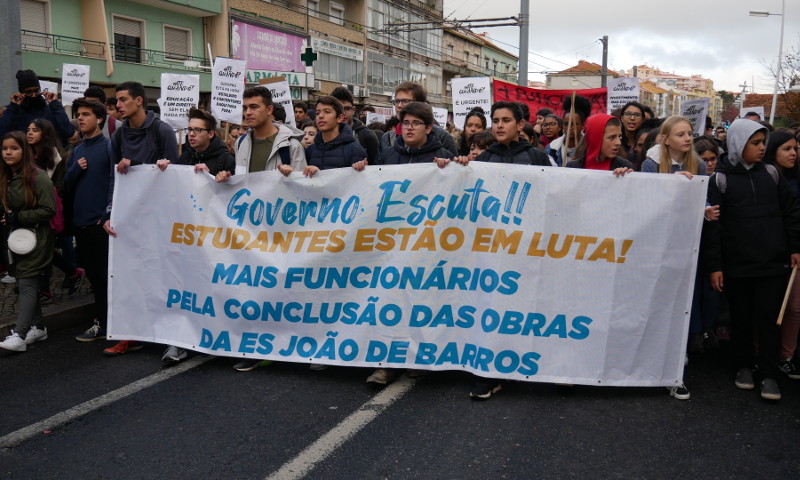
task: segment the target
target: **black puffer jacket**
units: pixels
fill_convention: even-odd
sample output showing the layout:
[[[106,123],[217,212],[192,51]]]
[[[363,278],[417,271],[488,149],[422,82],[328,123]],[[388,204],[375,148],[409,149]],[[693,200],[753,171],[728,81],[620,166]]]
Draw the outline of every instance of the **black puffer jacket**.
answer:
[[[529,143],[517,141],[511,143],[507,146],[501,143],[492,144],[489,148],[476,157],[476,161],[495,163],[508,163],[543,166],[552,166],[552,163],[547,155]]]
[[[378,164],[389,165],[394,164],[417,163],[426,163],[431,162],[436,158],[454,158],[454,154],[442,145],[437,135],[432,133],[427,136],[427,141],[423,146],[418,148],[405,146],[402,136],[398,136],[392,147],[383,151],[378,161]]]
[[[195,151],[187,142],[183,147],[183,151],[179,159],[179,163],[188,165],[205,164],[209,169],[211,175],[215,175],[222,171],[235,172],[235,157],[229,153],[227,146],[216,134],[211,140],[208,148],[202,152]]]
[[[306,149],[306,156],[308,165],[317,167],[321,170],[336,168],[350,167],[355,163],[367,158],[367,152],[356,142],[349,125],[342,123],[339,128],[339,135],[328,143],[324,142],[322,132],[317,133],[314,143]]]

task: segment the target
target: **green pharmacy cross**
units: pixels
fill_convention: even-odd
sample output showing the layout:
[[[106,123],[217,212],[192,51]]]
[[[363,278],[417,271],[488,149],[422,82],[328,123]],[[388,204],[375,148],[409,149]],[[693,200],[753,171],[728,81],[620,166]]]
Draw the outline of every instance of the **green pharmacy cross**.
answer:
[[[312,49],[310,46],[306,48],[304,53],[302,53],[300,57],[303,62],[309,67],[313,66],[313,62],[317,60],[318,56]]]

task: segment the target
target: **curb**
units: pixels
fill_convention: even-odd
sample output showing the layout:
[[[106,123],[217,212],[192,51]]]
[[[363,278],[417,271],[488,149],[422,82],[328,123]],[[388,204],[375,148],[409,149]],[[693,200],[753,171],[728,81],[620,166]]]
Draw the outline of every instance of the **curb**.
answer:
[[[48,331],[57,331],[83,324],[89,327],[91,323],[91,319],[95,317],[94,304],[94,300],[92,295],[88,295],[44,307],[43,313]],[[16,319],[14,316],[0,318],[0,338],[5,338],[16,325]]]

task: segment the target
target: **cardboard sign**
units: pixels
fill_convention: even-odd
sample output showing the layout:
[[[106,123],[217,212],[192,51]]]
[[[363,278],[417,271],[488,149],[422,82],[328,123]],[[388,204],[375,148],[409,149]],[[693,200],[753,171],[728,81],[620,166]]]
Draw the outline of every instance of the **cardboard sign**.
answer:
[[[635,77],[622,77],[618,78],[608,78],[607,82],[608,86],[607,113],[610,114],[615,110],[621,108],[629,102],[638,102],[640,99],[640,89],[639,78]]]
[[[695,135],[700,136],[704,134],[706,123],[706,119],[709,109],[710,99],[706,98],[700,98],[702,99],[697,99],[686,101],[681,104],[681,116],[687,118],[692,124]]]
[[[476,107],[481,107],[488,118],[491,109],[492,99],[492,94],[491,81],[489,77],[466,77],[464,78],[453,78],[451,82],[453,105],[453,120],[456,127],[460,129],[464,127],[467,114]]]
[[[243,116],[242,100],[245,84],[245,72],[246,68],[244,60],[237,60],[221,57],[217,57],[214,62],[212,74],[211,113],[219,120],[241,125]]]
[[[83,97],[85,90],[89,87],[90,69],[89,65],[71,64],[64,63],[62,67],[62,103],[65,105],[71,105],[74,100]]]
[[[273,78],[260,79],[260,86],[268,88],[272,94],[273,104],[280,104],[286,110],[286,124],[294,127],[296,123],[292,101],[292,97],[290,87],[285,77],[273,77]]]
[[[161,96],[158,100],[158,103],[161,108],[160,118],[175,129],[182,129],[188,127],[188,112],[191,107],[197,107],[199,100],[199,75],[186,75],[161,73]]]
[[[440,126],[445,127],[447,122],[448,112],[446,108],[432,107],[434,119]]]

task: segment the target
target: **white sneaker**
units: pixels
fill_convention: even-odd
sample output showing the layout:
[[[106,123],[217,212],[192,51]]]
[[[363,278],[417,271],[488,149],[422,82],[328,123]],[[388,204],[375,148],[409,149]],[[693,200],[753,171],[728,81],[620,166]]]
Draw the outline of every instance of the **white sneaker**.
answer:
[[[18,333],[12,331],[12,334],[6,337],[6,339],[2,342],[0,342],[0,348],[12,351],[23,352],[27,350],[27,345],[24,340],[20,337]]]
[[[16,278],[10,275],[6,275],[1,279],[0,280],[1,283],[6,284],[12,284],[16,283]]]
[[[162,357],[162,361],[166,362],[175,363],[179,362],[186,358],[187,358],[188,354],[186,350],[175,346],[169,346]]]
[[[40,341],[47,340],[48,338],[47,328],[41,329],[37,328],[36,326],[32,326],[26,335],[25,343],[29,345],[35,342]]]

